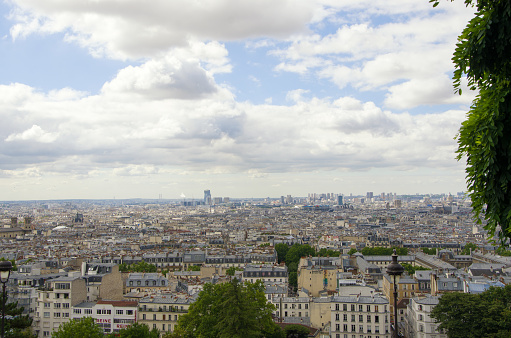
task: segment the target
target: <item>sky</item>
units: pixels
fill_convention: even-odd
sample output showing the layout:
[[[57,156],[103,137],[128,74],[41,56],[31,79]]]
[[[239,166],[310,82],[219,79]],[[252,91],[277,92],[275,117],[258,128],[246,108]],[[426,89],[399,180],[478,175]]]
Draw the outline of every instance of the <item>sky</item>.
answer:
[[[458,36],[475,12],[461,1],[443,1],[435,8],[426,0],[153,0],[149,3],[137,0],[3,0],[0,4],[0,182],[0,200],[95,199],[126,198],[178,198],[201,199],[206,188],[215,197],[253,197],[306,196],[310,193],[364,194],[369,191],[403,194],[428,193],[454,193],[466,190],[464,160],[457,161],[455,137],[476,93],[464,89],[462,95],[454,94],[451,77],[454,70],[451,59]]]

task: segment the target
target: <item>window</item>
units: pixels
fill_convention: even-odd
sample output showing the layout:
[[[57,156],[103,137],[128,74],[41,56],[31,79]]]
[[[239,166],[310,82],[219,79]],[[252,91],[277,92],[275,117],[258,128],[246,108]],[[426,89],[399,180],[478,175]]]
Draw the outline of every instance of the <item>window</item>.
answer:
[[[345,324],[343,326],[343,331],[348,331],[348,326],[349,325]]]
[[[86,314],[92,314],[92,309],[85,309],[84,312]]]
[[[118,315],[122,315],[124,311],[122,310],[116,310],[116,314]]]
[[[363,332],[363,325],[359,325],[359,332]]]
[[[359,305],[358,310],[360,312],[364,311],[363,310],[363,305]]]
[[[379,316],[377,315],[373,318],[375,318],[375,323],[379,323]]]
[[[355,332],[356,330],[356,326],[355,325],[351,325],[351,332]]]
[[[354,322],[355,320],[355,316],[353,313],[351,316],[351,322]]]
[[[351,311],[355,311],[355,305],[353,304],[351,304]]]
[[[162,331],[165,331],[165,324],[162,324]]]
[[[55,312],[54,314],[54,318],[60,318],[61,317],[61,313],[59,312]]]
[[[367,305],[366,307],[366,311],[369,312],[370,312],[370,305]]]
[[[61,304],[59,303],[54,303],[54,308],[61,308]]]
[[[73,309],[73,313],[77,314],[81,314],[81,309]]]
[[[371,323],[371,315],[367,315],[367,322],[370,323]]]
[[[52,303],[44,303],[44,308],[50,308],[51,304]]]
[[[347,304],[343,304],[343,311],[347,311]]]
[[[63,303],[62,306],[63,308],[67,309],[71,306],[68,306],[71,304],[67,303]]]
[[[375,312],[379,312],[378,309],[378,305],[375,305],[374,309],[375,308],[374,312],[375,310]]]
[[[335,316],[335,320],[338,321],[339,321],[339,317],[340,319],[339,314],[340,313],[336,313]]]
[[[143,314],[142,317],[143,320],[146,320],[146,314]]]
[[[69,313],[64,312],[62,315],[63,317],[67,318],[71,317],[69,315]]]
[[[153,320],[156,320],[156,314],[153,314]]]
[[[343,321],[347,321],[347,314],[343,314]]]
[[[305,309],[308,309],[308,304],[305,304]]]
[[[44,316],[45,318],[49,318],[50,316],[50,312],[44,312]]]
[[[336,324],[335,329],[335,331],[340,331],[340,325],[338,324]]]
[[[419,314],[419,321],[422,321],[423,319],[423,315],[421,314]]]
[[[126,314],[129,315],[133,315],[133,310],[126,310]]]
[[[301,309],[301,304],[298,304],[298,309]]]

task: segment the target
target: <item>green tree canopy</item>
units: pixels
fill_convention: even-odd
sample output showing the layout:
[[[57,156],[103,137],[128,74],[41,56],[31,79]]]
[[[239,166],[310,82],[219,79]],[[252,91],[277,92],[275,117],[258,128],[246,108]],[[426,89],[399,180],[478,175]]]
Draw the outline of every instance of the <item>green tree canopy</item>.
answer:
[[[118,334],[115,334],[115,337],[126,338],[160,338],[160,333],[158,329],[154,328],[152,330],[145,324],[134,323],[126,328],[120,330]]]
[[[317,256],[322,257],[339,257],[340,255],[340,251],[335,251],[330,249],[322,248],[317,252]]]
[[[89,317],[86,317],[82,319],[72,319],[68,322],[64,323],[60,325],[58,330],[53,332],[52,338],[74,338],[78,337],[83,338],[103,338],[104,336],[103,331],[95,322],[93,318]]]
[[[399,255],[407,255],[408,253],[408,249],[406,248],[400,248],[392,247],[394,248],[376,247],[364,247],[361,252],[364,256],[379,255],[391,255],[393,254],[393,250],[396,249],[396,253]]]
[[[218,337],[237,338],[261,337],[264,332],[278,332],[271,316],[274,306],[267,302],[264,292],[264,286],[262,282],[252,283],[247,282],[243,284],[236,279],[226,283],[213,285],[208,283],[200,293],[198,299],[190,305],[188,313],[180,317],[176,329],[175,337],[195,337],[214,338]]]
[[[437,251],[437,249],[435,248],[422,248],[422,251],[427,254],[432,255],[436,255]]]
[[[478,249],[478,246],[476,244],[472,243],[467,243],[464,247],[462,251],[461,252],[462,255],[470,255],[471,251],[474,251]]]
[[[457,45],[452,59],[455,65],[455,70],[453,78],[455,91],[461,93],[461,82],[465,75],[472,90],[478,90],[478,94],[474,100],[465,120],[462,125],[457,136],[458,147],[457,152],[457,160],[466,159],[466,179],[475,219],[481,225],[483,217],[487,221],[485,228],[493,239],[501,245],[507,245],[511,236],[511,157],[511,66],[511,0],[465,0],[466,6],[474,6],[476,10],[475,17],[471,19],[459,37]],[[430,0],[437,7],[439,0]]]
[[[414,266],[410,264],[406,263],[400,263],[405,269],[410,276],[414,274],[416,271],[431,270],[431,269],[425,267],[419,266]]]
[[[233,267],[229,267],[226,271],[226,274],[230,276],[234,276],[236,271],[243,271],[243,269],[239,267],[237,267],[231,266]]]
[[[275,245],[275,249],[277,253],[278,262],[279,264],[285,260],[287,253],[289,250],[289,246],[286,244],[283,243],[279,243]]]
[[[142,261],[131,265],[123,263],[119,265],[119,271],[122,272],[157,272],[157,268],[155,265],[144,262],[146,261]]]
[[[357,252],[358,252],[357,249],[353,248],[351,248],[348,253],[348,255],[352,255]]]
[[[23,315],[24,307],[18,307],[18,302],[13,302],[5,304],[5,312],[6,316],[10,316],[5,319],[5,325],[4,330],[6,338],[20,338],[24,337],[28,338],[35,337],[31,329],[32,319],[27,315]],[[0,309],[3,305],[4,298],[0,297]]]
[[[309,330],[305,327],[301,325],[295,324],[293,325],[289,325],[284,328],[284,331],[286,338],[307,338],[309,334]]]
[[[511,285],[507,285],[503,288],[497,287],[492,287],[488,290],[480,294],[456,293],[443,294],[438,303],[432,310],[431,317],[440,322],[439,329],[445,330],[449,338],[503,337],[508,337],[511,330]]]

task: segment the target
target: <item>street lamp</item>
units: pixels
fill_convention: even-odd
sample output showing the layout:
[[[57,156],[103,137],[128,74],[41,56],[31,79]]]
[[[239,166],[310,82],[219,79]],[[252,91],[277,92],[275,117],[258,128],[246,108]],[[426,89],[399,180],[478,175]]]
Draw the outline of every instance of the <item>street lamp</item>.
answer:
[[[8,260],[4,260],[6,261],[0,261],[0,281],[3,285],[2,286],[2,291],[3,299],[2,310],[1,331],[1,337],[4,338],[4,332],[5,312],[5,307],[7,299],[6,298],[7,293],[6,292],[6,283],[8,282],[12,268],[12,263]]]
[[[400,276],[404,271],[404,267],[397,262],[397,258],[398,256],[395,248],[392,255],[392,262],[388,265],[387,270],[387,274],[393,276],[394,288],[394,326],[393,337],[398,338],[397,315],[397,283],[399,283]]]

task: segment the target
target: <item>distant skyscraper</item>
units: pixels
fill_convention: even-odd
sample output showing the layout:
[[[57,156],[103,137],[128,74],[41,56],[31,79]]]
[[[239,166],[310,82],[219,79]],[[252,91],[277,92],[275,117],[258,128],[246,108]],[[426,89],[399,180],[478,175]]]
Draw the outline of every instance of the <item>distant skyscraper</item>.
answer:
[[[340,193],[337,198],[338,205],[342,205],[343,203],[343,197]]]
[[[372,199],[374,197],[373,192],[367,192],[366,197],[368,199]]]
[[[210,190],[204,190],[204,204],[209,205],[211,205],[211,195]]]

